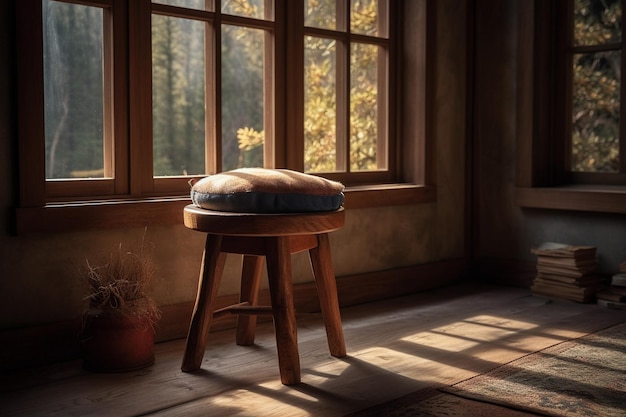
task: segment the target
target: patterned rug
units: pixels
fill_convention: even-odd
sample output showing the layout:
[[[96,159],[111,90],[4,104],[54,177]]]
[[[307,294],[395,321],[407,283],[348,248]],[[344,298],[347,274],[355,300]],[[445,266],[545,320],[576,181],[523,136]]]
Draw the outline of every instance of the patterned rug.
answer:
[[[469,399],[497,404],[546,416],[601,417],[626,416],[626,323],[618,325],[578,339],[562,343],[504,365],[488,373],[474,377],[442,390],[445,392]]]
[[[471,417],[482,416],[515,417],[542,416],[559,417],[626,417],[626,322],[584,337],[559,344],[508,363],[485,374],[474,377],[449,387],[422,390],[368,409],[350,414],[346,417]]]
[[[524,412],[510,409],[497,405],[475,401],[444,393],[431,388],[412,393],[392,401],[350,414],[345,417],[485,417],[489,416],[500,417],[530,417],[535,415]]]

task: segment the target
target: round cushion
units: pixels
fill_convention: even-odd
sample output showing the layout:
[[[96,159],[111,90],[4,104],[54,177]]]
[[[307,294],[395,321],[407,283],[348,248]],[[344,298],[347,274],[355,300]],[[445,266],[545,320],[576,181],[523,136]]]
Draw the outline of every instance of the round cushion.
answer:
[[[191,198],[194,205],[201,208],[220,211],[258,213],[286,213],[328,211],[336,210],[340,208],[344,201],[343,184],[312,175],[284,169],[245,168],[229,171],[205,177],[193,184],[191,190]]]

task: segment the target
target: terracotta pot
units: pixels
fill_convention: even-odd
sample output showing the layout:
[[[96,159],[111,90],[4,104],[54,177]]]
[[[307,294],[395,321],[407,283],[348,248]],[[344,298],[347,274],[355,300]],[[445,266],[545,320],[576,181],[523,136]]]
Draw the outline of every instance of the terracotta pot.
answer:
[[[124,314],[102,310],[93,311],[89,310],[85,316],[83,330],[81,336],[81,345],[85,368],[91,371],[100,372],[120,372],[134,370],[154,364],[154,331],[148,315],[140,315]]]

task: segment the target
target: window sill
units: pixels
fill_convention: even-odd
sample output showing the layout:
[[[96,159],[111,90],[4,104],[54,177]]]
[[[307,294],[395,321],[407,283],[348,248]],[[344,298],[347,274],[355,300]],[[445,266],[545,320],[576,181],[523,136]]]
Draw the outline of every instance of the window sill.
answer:
[[[113,200],[50,204],[43,207],[17,208],[15,214],[15,233],[20,234],[52,233],[91,229],[146,227],[157,225],[182,224],[182,209],[191,202],[188,196],[167,198],[151,198],[132,200]],[[435,200],[435,187],[406,184],[387,184],[383,185],[348,187],[345,191],[345,209],[351,209],[424,203]]]
[[[433,186],[428,186],[400,183],[386,184],[370,185],[346,187],[344,208],[348,209],[415,204],[430,202],[435,200],[436,196],[436,188]]]
[[[516,204],[521,207],[530,208],[539,208],[565,210],[607,213],[626,213],[626,187],[616,186],[600,186],[576,185],[574,186],[548,187],[532,188],[517,188],[515,195]]]

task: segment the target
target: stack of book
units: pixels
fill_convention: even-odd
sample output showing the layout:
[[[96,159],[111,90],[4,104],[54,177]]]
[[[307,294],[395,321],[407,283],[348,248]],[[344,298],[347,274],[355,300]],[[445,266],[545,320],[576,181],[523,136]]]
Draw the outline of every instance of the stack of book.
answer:
[[[611,283],[608,288],[598,291],[597,296],[597,301],[599,305],[607,308],[626,309],[626,261],[620,265],[620,273],[613,275],[611,279]]]
[[[595,273],[597,266],[596,247],[590,246],[575,246],[557,243],[547,242],[530,251],[537,255],[537,275],[531,287],[533,293],[539,295],[566,299],[584,303],[595,301],[597,291],[605,285],[605,279]]]

